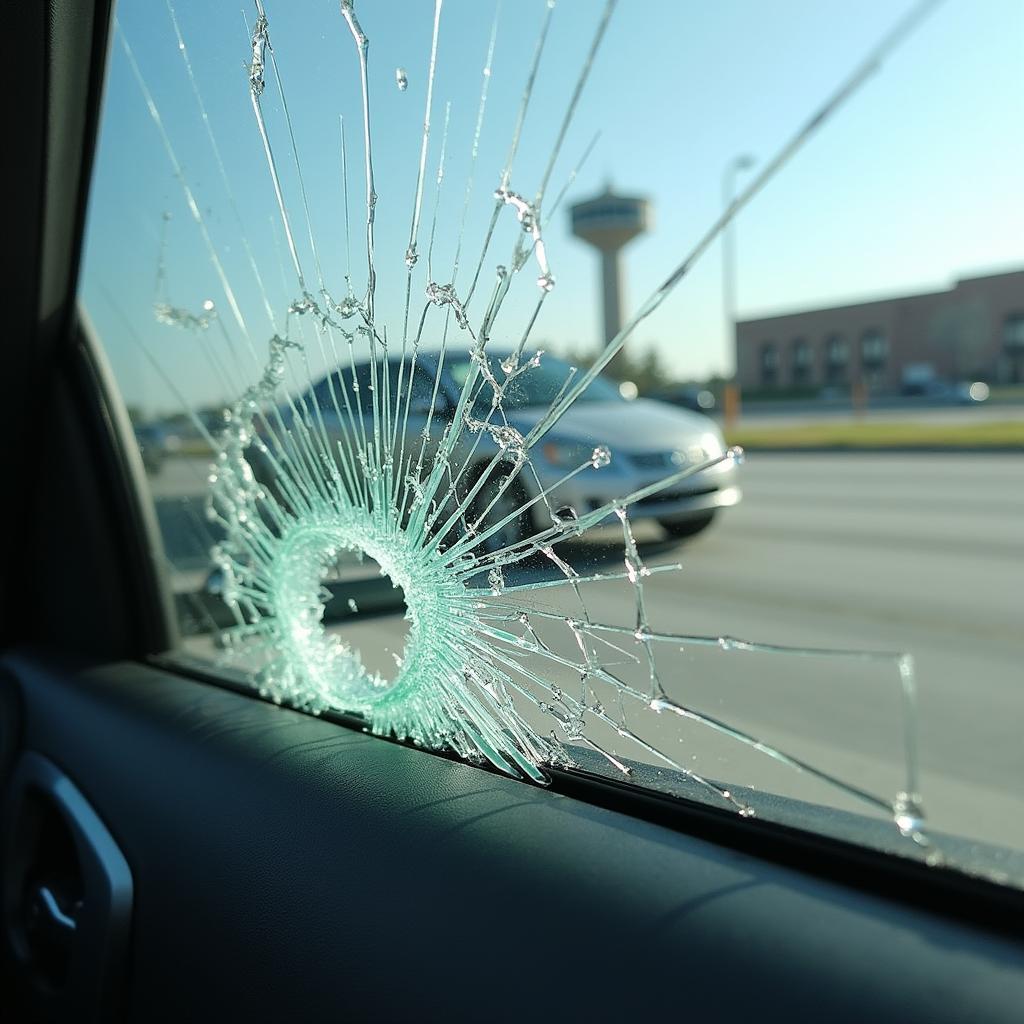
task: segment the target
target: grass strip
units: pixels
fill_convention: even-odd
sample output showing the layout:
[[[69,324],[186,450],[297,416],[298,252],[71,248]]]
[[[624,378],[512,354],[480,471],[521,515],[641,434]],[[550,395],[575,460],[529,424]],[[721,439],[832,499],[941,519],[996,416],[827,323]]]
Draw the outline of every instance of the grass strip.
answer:
[[[781,427],[736,428],[728,433],[727,441],[754,450],[758,448],[847,448],[870,449],[901,448],[1024,448],[1024,420],[996,421],[963,424],[953,423],[858,422],[852,420],[833,423],[812,423]]]

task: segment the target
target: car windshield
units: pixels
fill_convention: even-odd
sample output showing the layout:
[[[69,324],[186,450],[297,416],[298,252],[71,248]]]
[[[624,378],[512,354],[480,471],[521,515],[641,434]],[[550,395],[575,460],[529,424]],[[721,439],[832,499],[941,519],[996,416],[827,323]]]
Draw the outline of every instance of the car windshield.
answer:
[[[400,396],[414,408],[421,409],[430,405],[434,391],[434,377],[420,365],[406,365],[397,359],[378,364],[365,362],[348,367],[340,367],[320,380],[310,391],[313,406],[321,411],[334,412],[336,408],[339,413],[345,406],[346,396],[352,409],[358,408],[363,416],[373,416],[375,398],[378,405],[386,404],[383,396],[387,395],[387,404],[397,405]]]
[[[519,374],[513,374],[502,390],[503,407],[509,411],[534,407],[549,407],[564,390],[569,382],[573,382],[582,372],[557,357],[546,356],[535,366],[529,367]],[[597,375],[575,401],[585,403],[624,401],[615,383]],[[465,385],[473,364],[470,359],[451,359],[449,372],[454,383],[460,392]],[[494,390],[489,382],[481,378],[476,402],[477,408],[485,410],[492,406]],[[500,370],[496,378],[502,383],[508,375]],[[502,357],[492,357],[492,362],[497,362]]]
[[[1021,795],[1021,511],[1024,505],[1024,224],[1020,170],[1019,0],[966,4],[680,3],[676,0],[594,3],[362,0],[315,4],[247,0],[245,9],[193,0],[119,0],[92,189],[80,294],[138,432],[130,455],[163,531],[159,559],[180,624],[175,656],[263,697],[541,786],[572,772],[693,802],[742,830],[763,818],[929,864],[956,864],[1024,886],[1024,799]]]

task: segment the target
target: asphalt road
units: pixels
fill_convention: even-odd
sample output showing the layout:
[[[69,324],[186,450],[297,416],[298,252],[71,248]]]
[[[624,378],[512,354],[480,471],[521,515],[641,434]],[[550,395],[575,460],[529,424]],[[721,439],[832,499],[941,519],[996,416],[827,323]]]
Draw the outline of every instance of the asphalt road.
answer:
[[[937,829],[1024,849],[1024,742],[1024,458],[1012,455],[754,454],[743,468],[744,500],[704,534],[683,546],[664,543],[656,525],[637,527],[642,552],[650,565],[681,562],[682,570],[648,577],[644,593],[652,628],[673,634],[727,636],[799,647],[910,652],[916,664],[921,786],[930,820]],[[657,668],[669,694],[862,787],[890,796],[902,787],[904,758],[899,682],[893,661],[853,662],[839,658],[727,652],[680,643],[660,646]],[[643,710],[629,724],[681,762],[712,777],[854,809],[859,806],[832,790],[670,716]],[[180,500],[202,488],[202,460],[170,460],[153,482],[160,517],[184,585],[193,585],[202,575],[206,542],[199,499]],[[372,667],[386,672],[403,643],[404,624],[399,611],[342,628]],[[633,590],[625,583],[587,586],[584,597],[592,621],[634,624]],[[581,572],[589,566],[612,572],[621,565],[621,541],[605,530],[606,544],[575,545],[570,559]],[[556,616],[580,614],[571,592],[565,588],[542,592],[539,604],[556,615],[543,634],[555,645],[568,633]],[[644,678],[647,665],[627,662],[636,646],[628,636],[614,638],[624,649],[622,673]],[[580,687],[572,673],[552,671],[560,685]],[[525,571],[521,579],[553,577],[543,565]]]
[[[751,456],[744,468],[745,501],[709,533],[683,552],[685,571],[675,581],[654,577],[687,632],[737,635],[750,640],[805,646],[908,651],[914,656],[919,696],[918,718],[923,795],[937,828],[1024,848],[1024,744],[1020,741],[1024,714],[1024,459],[1017,456],[773,455]],[[842,777],[868,777],[871,764],[894,761],[898,741],[887,724],[896,714],[892,675],[864,672],[821,701],[815,688],[829,686],[829,662],[801,675],[807,687],[750,685],[738,696],[744,716],[766,734],[796,739],[841,768]],[[839,713],[828,707],[834,695]],[[873,701],[881,716],[869,713]]]

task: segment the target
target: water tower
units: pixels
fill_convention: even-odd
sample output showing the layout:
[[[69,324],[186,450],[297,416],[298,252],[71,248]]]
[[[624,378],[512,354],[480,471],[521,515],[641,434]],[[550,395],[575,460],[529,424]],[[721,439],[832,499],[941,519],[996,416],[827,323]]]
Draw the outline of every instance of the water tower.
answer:
[[[622,327],[622,273],[620,263],[620,250],[630,241],[648,229],[650,212],[649,204],[646,199],[615,195],[609,187],[599,196],[575,205],[571,210],[572,231],[577,236],[597,248],[602,255],[601,280],[603,296],[604,336],[606,344],[612,340]]]

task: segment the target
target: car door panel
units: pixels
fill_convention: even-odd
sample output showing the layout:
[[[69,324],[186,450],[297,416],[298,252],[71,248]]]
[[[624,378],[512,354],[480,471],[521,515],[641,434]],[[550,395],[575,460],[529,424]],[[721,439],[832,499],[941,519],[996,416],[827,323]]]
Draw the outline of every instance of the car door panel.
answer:
[[[136,891],[124,1012],[127,1020],[523,1018],[531,1014],[638,1018],[666,1011],[703,1020],[738,1020],[760,1011],[776,1019],[907,1020],[1015,1020],[1024,995],[1018,944],[634,818],[159,669],[128,662],[73,670],[24,654],[8,658],[3,689],[16,692],[26,709],[21,748],[44,754],[65,770],[102,814],[130,864]]]

